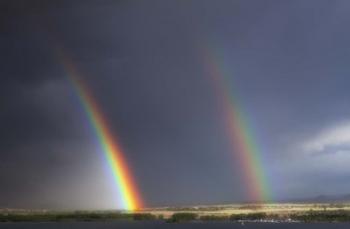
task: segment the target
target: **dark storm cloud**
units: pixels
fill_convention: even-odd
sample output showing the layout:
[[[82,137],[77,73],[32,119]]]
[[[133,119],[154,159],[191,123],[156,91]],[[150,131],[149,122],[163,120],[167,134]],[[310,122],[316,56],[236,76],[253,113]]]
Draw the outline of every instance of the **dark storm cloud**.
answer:
[[[79,126],[69,112],[76,110],[76,103],[69,103],[72,99],[72,93],[63,76],[62,68],[53,57],[53,50],[47,35],[37,19],[40,14],[45,13],[47,8],[38,2],[36,7],[24,1],[2,1],[1,6],[1,35],[0,39],[1,57],[0,73],[1,77],[0,91],[1,111],[0,115],[1,121],[0,135],[1,141],[0,149],[1,155],[0,167],[1,173],[1,183],[0,196],[1,194],[0,206],[7,207],[53,207],[53,203],[59,204],[56,200],[45,199],[44,195],[50,195],[48,191],[52,187],[54,179],[63,171],[76,165],[75,163],[81,156],[74,154],[75,141],[82,138],[82,133],[76,134]],[[39,197],[43,201],[38,201]]]
[[[152,205],[229,202],[246,200],[245,188],[241,183],[243,175],[239,164],[235,161],[213,86],[202,56],[202,49],[214,47],[223,57],[217,61],[224,63],[230,74],[228,77],[240,99],[263,151],[263,155],[275,197],[286,198],[311,194],[314,187],[321,187],[322,181],[313,179],[315,175],[326,177],[333,185],[333,193],[342,193],[347,188],[343,181],[350,173],[345,167],[334,171],[330,169],[340,159],[349,160],[343,146],[336,145],[340,150],[315,155],[303,150],[303,146],[315,142],[325,144],[319,132],[336,131],[339,122],[349,119],[348,63],[350,52],[348,42],[350,34],[347,29],[349,4],[345,1],[196,1],[144,1],[1,1],[0,6],[0,76],[1,127],[0,164],[0,206],[63,208],[112,208],[116,194],[102,155],[98,148],[66,72],[56,51],[58,47],[63,48],[89,86],[108,120],[111,130],[117,134],[138,182],[146,203]],[[92,198],[98,194],[102,199]]]

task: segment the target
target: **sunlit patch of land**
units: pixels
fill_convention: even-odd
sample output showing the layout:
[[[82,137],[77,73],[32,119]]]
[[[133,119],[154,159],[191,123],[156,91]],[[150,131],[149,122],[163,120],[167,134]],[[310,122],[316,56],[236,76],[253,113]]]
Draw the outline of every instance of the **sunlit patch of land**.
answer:
[[[340,210],[345,211],[350,211],[350,202],[348,203],[336,203],[332,204],[316,203],[283,203],[261,204],[237,204],[215,205],[204,205],[181,207],[174,207],[152,208],[143,210],[142,212],[147,213],[158,215],[162,215],[165,217],[169,217],[173,214],[179,212],[189,212],[198,214],[199,216],[206,215],[229,216],[233,214],[242,214],[261,213],[265,213],[268,215],[275,215],[286,216],[286,215],[302,213],[313,211],[336,211]]]
[[[336,203],[332,204],[318,203],[273,203],[271,204],[238,204],[216,205],[202,205],[186,207],[171,207],[146,209],[141,212],[145,213],[149,213],[158,217],[173,220],[174,216],[184,213],[193,214],[193,219],[214,221],[219,220],[242,221],[276,222],[332,222],[345,221],[350,222],[350,203]]]

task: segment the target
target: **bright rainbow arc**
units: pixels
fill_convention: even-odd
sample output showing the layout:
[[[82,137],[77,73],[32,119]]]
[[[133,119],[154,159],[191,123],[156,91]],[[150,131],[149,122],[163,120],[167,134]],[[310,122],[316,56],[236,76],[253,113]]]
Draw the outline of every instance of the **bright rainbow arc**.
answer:
[[[244,176],[244,180],[248,193],[250,201],[261,202],[265,202],[270,200],[270,192],[268,188],[266,176],[262,164],[261,153],[260,153],[251,129],[241,106],[234,95],[233,90],[229,88],[230,83],[227,78],[230,74],[227,68],[213,50],[205,49],[203,53],[206,65],[210,75],[213,80],[216,93],[220,99],[221,106],[226,119],[227,131],[232,141],[232,147],[236,150],[238,158],[237,158],[242,165]]]
[[[93,128],[99,143],[104,153],[113,174],[114,179],[117,185],[122,198],[123,209],[130,211],[133,211],[142,208],[142,202],[139,194],[129,169],[123,155],[122,150],[117,141],[115,136],[113,136],[108,127],[108,124],[99,107],[86,84],[82,80],[76,68],[67,56],[61,55],[61,60],[64,66],[74,87],[91,125]]]

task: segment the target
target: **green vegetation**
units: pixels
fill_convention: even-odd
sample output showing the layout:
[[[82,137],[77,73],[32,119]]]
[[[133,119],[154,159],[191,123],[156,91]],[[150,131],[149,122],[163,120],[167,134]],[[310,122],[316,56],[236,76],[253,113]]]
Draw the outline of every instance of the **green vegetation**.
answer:
[[[136,220],[154,220],[158,218],[154,215],[149,213],[136,213],[134,214],[133,215],[133,219]]]
[[[171,223],[180,222],[189,221],[193,221],[197,219],[198,219],[198,215],[194,213],[188,213],[185,212],[181,213],[175,213],[166,221]]]
[[[203,221],[222,221],[229,220],[229,217],[225,215],[203,215],[202,217],[201,215],[199,219]]]
[[[257,212],[259,213],[240,214],[233,214],[230,216],[230,220],[234,221],[243,220],[254,220],[267,219],[267,214],[262,212]]]
[[[341,210],[331,211],[316,211],[310,210],[310,211],[303,214],[292,214],[290,217],[291,219],[300,221],[305,222],[349,222],[350,220],[350,211]]]

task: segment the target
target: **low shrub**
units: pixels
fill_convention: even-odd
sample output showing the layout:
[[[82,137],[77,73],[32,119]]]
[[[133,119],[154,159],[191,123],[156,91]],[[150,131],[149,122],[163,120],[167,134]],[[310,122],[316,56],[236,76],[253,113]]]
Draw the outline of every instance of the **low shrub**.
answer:
[[[173,223],[175,222],[192,221],[197,219],[198,217],[198,215],[194,213],[189,213],[183,212],[185,213],[175,213],[166,221],[169,222]]]
[[[243,220],[255,220],[266,219],[268,214],[260,212],[262,213],[257,213],[241,214],[233,214],[230,216],[230,220],[234,221]]]
[[[200,220],[205,221],[221,221],[228,220],[229,218],[228,216],[216,215],[202,215],[204,216],[200,216]]]
[[[136,220],[155,220],[156,218],[156,216],[152,214],[148,213],[136,213],[134,214],[133,215],[133,219]]]

